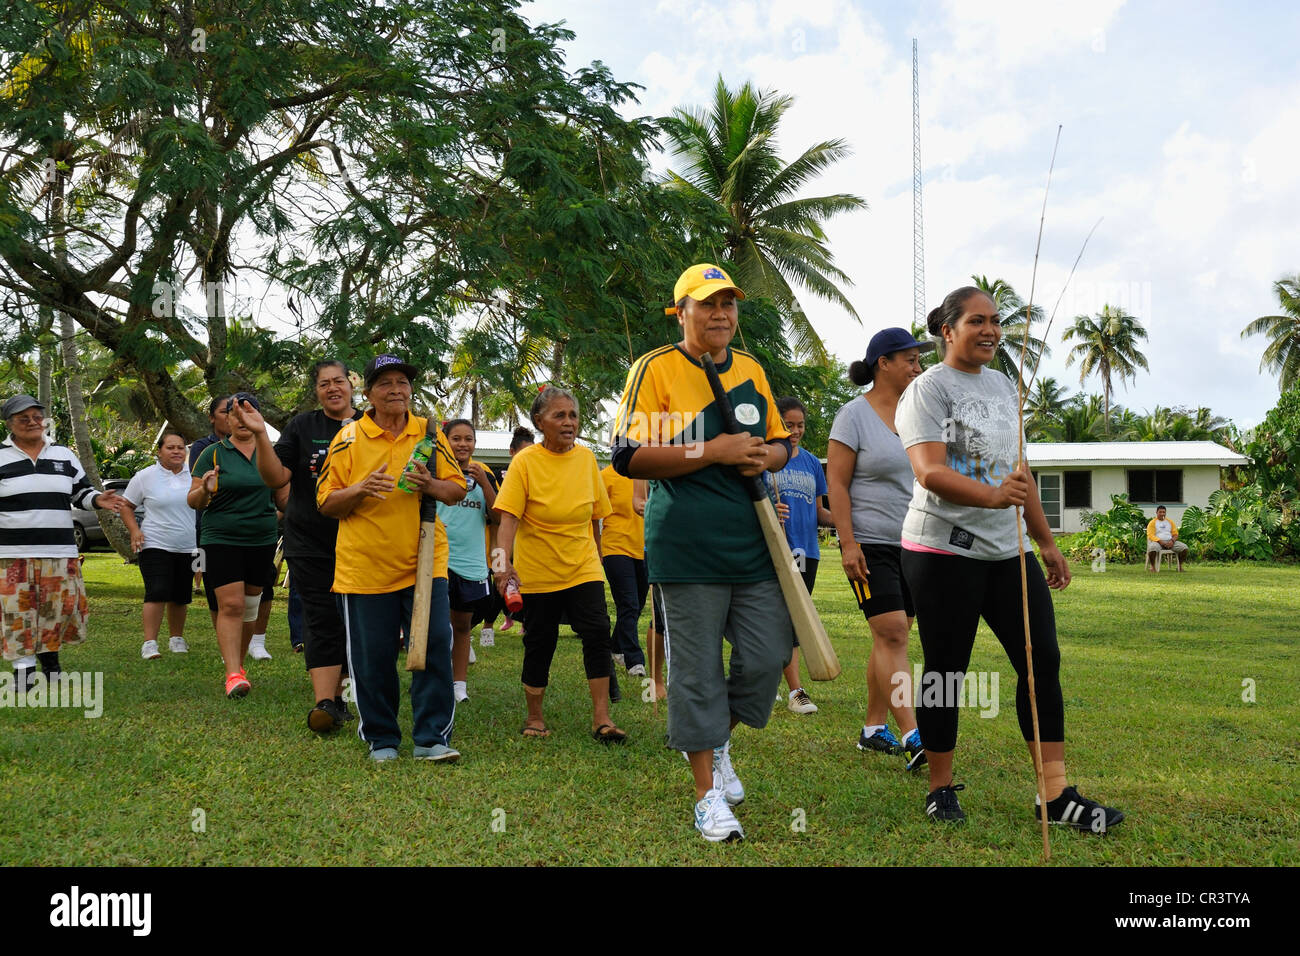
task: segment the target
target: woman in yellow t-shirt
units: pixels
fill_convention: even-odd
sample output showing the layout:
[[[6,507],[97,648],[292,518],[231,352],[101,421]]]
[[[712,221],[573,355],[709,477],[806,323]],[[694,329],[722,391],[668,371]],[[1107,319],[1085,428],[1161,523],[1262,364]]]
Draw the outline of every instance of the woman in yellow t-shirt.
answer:
[[[522,679],[529,713],[521,733],[532,738],[550,736],[543,717],[543,699],[562,615],[582,640],[585,671],[593,704],[592,737],[602,743],[623,743],[627,735],[613,724],[608,705],[612,647],[599,548],[599,520],[612,512],[593,452],[575,444],[579,426],[578,403],[570,392],[548,385],[540,391],[531,408],[532,424],[542,432],[542,442],[520,451],[512,461],[494,505],[502,520],[496,541],[505,567],[494,568],[497,585],[504,595],[512,583],[523,596],[527,628],[523,641],[525,650]]]

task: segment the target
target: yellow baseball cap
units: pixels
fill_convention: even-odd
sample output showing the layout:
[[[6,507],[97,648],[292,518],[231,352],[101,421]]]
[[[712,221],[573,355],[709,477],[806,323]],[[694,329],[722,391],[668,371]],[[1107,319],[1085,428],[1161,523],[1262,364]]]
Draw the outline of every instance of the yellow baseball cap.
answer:
[[[673,299],[674,303],[680,302],[686,296],[702,302],[718,291],[731,289],[738,299],[744,299],[745,295],[732,281],[725,271],[715,265],[708,263],[702,263],[690,267],[682,273],[675,285]],[[678,314],[675,305],[665,309],[665,313],[671,315]]]

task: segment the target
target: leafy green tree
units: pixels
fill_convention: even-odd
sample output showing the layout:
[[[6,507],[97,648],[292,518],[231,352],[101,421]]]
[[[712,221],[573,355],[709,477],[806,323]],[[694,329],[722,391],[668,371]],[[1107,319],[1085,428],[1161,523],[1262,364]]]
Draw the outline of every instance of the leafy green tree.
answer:
[[[1024,364],[1026,380],[1038,366],[1042,356],[1050,355],[1050,347],[1030,331],[1033,323],[1043,321],[1045,314],[1040,305],[1033,305],[1027,318],[1026,304],[1011,285],[1004,280],[972,275],[973,284],[989,295],[997,308],[1001,319],[1002,337],[990,366],[1002,372],[1015,382],[1019,381],[1020,360],[1022,347],[1026,350]]]
[[[1242,339],[1262,334],[1268,341],[1260,365],[1260,371],[1267,370],[1279,376],[1279,389],[1284,393],[1300,383],[1300,273],[1292,276],[1285,276],[1274,283],[1274,291],[1282,308],[1282,314],[1260,317],[1248,324],[1241,334]]]
[[[1095,318],[1087,315],[1075,316],[1074,324],[1063,331],[1063,341],[1078,340],[1067,356],[1067,367],[1078,360],[1080,364],[1080,385],[1091,374],[1096,373],[1102,382],[1104,406],[1103,425],[1108,436],[1110,432],[1109,423],[1113,382],[1116,377],[1121,381],[1133,379],[1138,368],[1150,371],[1147,359],[1140,350],[1138,342],[1147,338],[1147,333],[1139,321],[1121,308],[1104,305]]]
[[[655,125],[619,114],[633,92],[599,64],[568,73],[559,45],[573,35],[554,25],[529,26],[506,0],[474,4],[429,0],[364,9],[309,0],[271,0],[255,5],[205,0],[174,5],[98,4],[83,58],[53,56],[41,77],[0,101],[0,218],[0,284],[15,292],[18,308],[58,306],[138,376],[158,412],[193,436],[207,430],[205,415],[176,376],[197,368],[210,394],[260,389],[269,420],[281,423],[305,401],[300,374],[323,350],[358,365],[381,348],[402,351],[426,369],[433,394],[444,390],[451,319],[468,307],[496,303],[511,325],[550,348],[550,377],[585,388],[584,398],[601,399],[621,388],[628,326],[636,348],[658,337],[663,302],[687,256],[681,239],[664,241],[693,220],[687,203],[645,177],[645,155],[655,144]],[[0,27],[0,56],[21,58],[38,49],[65,50],[79,32],[77,10],[19,1]],[[67,260],[50,252],[58,227],[35,210],[48,143],[59,135],[69,145],[58,160],[68,186]],[[233,275],[258,275],[295,315],[296,336],[256,326],[226,286]],[[192,313],[170,289],[188,274],[200,279],[203,309]]]
[[[863,199],[847,193],[797,199],[799,189],[850,151],[842,139],[817,142],[788,164],[781,160],[776,143],[778,125],[794,99],[758,89],[747,83],[732,91],[719,75],[710,110],[677,109],[661,122],[670,146],[686,166],[669,174],[669,182],[721,224],[721,228],[697,230],[699,245],[714,261],[727,260],[732,277],[750,295],[770,298],[786,317],[796,356],[826,363],[824,344],[799,305],[792,283],[816,297],[837,304],[856,320],[858,316],[841,287],[851,284],[848,276],[834,264],[823,224],[835,215],[867,208]]]
[[[1281,491],[1289,501],[1294,502],[1300,485],[1300,385],[1283,394],[1275,407],[1268,412],[1264,419],[1253,431],[1243,453],[1252,459],[1257,481],[1265,493]]]

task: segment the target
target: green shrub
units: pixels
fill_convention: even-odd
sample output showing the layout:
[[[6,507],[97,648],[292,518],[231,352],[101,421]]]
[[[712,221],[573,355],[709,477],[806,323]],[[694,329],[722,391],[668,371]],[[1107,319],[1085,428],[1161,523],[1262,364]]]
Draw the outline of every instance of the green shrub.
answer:
[[[1076,560],[1091,560],[1097,548],[1103,549],[1108,561],[1130,562],[1145,556],[1145,531],[1148,519],[1141,509],[1128,501],[1126,494],[1111,495],[1111,508],[1105,512],[1084,511],[1080,516],[1085,530],[1072,536],[1064,552]]]
[[[1179,537],[1191,550],[1194,556],[1224,560],[1242,559],[1269,560],[1290,544],[1290,529],[1284,529],[1284,513],[1276,506],[1275,496],[1266,494],[1257,483],[1234,491],[1220,489],[1210,496],[1207,509],[1190,506],[1184,514]]]

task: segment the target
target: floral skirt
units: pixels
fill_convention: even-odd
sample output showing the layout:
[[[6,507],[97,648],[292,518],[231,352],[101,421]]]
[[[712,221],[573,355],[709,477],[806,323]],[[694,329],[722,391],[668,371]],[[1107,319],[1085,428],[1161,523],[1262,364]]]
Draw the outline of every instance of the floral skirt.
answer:
[[[63,645],[75,645],[85,641],[88,610],[87,596],[78,558],[0,558],[0,649],[5,660],[58,650]]]

